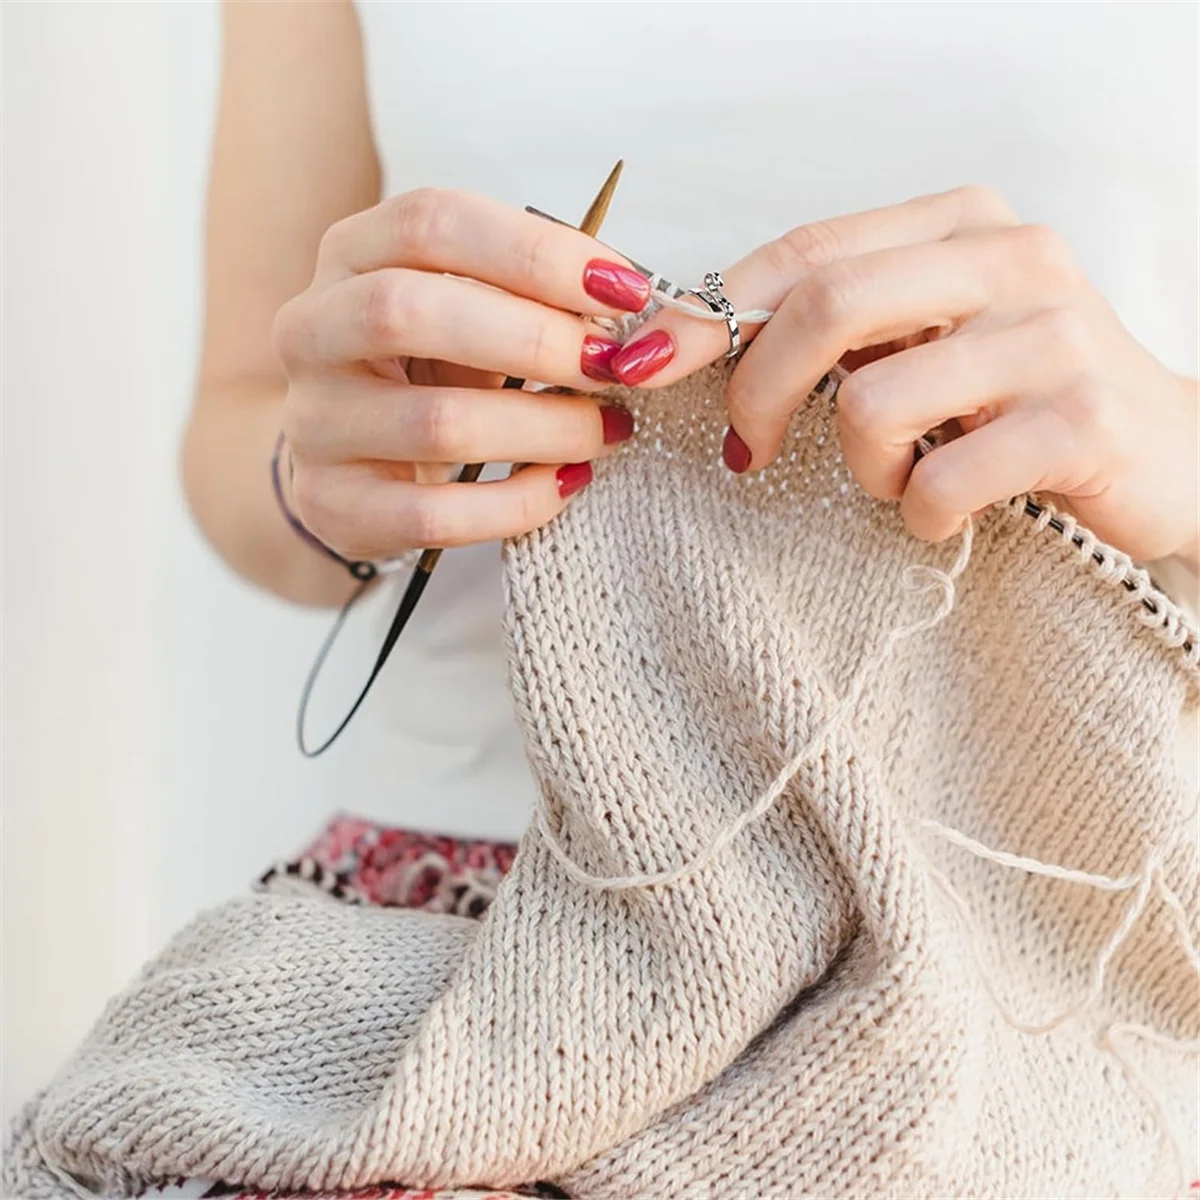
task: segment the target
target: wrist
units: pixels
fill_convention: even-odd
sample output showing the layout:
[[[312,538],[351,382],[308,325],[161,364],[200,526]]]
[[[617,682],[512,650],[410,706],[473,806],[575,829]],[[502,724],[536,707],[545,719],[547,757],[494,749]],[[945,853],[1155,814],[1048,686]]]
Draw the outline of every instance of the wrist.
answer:
[[[1189,509],[1192,519],[1190,534],[1173,555],[1193,572],[1200,572],[1200,453],[1197,449],[1197,438],[1200,434],[1200,381],[1184,376],[1178,376],[1183,389],[1189,418],[1183,444],[1190,446],[1190,476],[1187,491],[1189,498]]]
[[[310,547],[345,568],[353,578],[363,583],[373,579],[378,572],[376,565],[367,561],[353,561],[346,558],[324,543],[305,526],[295,511],[291,493],[291,487],[294,468],[286,436],[281,431],[275,443],[270,466],[273,489],[281,514],[294,533]]]

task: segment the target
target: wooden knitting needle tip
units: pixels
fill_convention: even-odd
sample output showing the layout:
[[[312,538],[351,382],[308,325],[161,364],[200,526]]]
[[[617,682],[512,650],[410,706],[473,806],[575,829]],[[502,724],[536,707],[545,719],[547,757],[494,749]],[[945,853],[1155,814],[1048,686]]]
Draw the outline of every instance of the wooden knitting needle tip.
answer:
[[[601,188],[589,206],[578,228],[590,236],[597,234],[604,222],[623,169],[623,159],[617,161]],[[423,551],[418,561],[410,587],[414,593],[411,607],[415,607],[415,603],[424,585],[423,581],[418,585],[416,576],[430,574],[441,556],[442,548],[431,548]],[[464,483],[476,482],[485,464],[465,464],[459,473],[455,482]],[[505,379],[503,387],[509,389],[521,389],[525,381],[518,378],[510,377]]]
[[[599,231],[605,219],[623,169],[624,164],[623,159],[617,161],[603,185],[587,210],[579,226],[580,230],[590,236],[595,236]]]

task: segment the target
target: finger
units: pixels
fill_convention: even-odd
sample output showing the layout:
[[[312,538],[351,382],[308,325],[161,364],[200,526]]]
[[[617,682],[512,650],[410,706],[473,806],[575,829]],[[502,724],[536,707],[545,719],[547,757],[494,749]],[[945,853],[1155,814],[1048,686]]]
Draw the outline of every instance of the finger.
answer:
[[[1060,387],[1080,369],[1073,355],[1062,354],[1063,310],[1052,310],[995,331],[967,330],[890,355],[857,369],[842,383],[838,393],[839,442],[848,467],[868,493],[879,498],[899,500],[913,465],[914,444],[924,433],[954,418],[993,419],[1029,393]]]
[[[901,501],[901,515],[914,535],[932,541],[944,540],[960,529],[966,517],[990,505],[1030,491],[1055,489],[1056,481],[1079,470],[1079,444],[1070,427],[1053,408],[1041,405],[1021,407],[940,447],[920,459],[913,468]]]
[[[476,390],[438,387],[390,387],[367,382],[331,406],[326,394],[310,405],[299,395],[291,406],[287,436],[297,455],[312,462],[331,464],[362,460],[428,463],[502,462],[557,463],[587,460],[600,456],[633,435],[633,415],[621,406],[601,405],[585,397],[506,390]]]
[[[403,269],[385,269],[366,275],[356,275],[309,296],[276,322],[276,346],[286,365],[296,370],[342,369],[353,362],[403,356],[450,361],[471,368],[586,390],[607,377],[602,367],[619,345],[576,316],[466,280]]]
[[[386,378],[399,382],[423,386],[446,386],[458,388],[493,389],[501,387],[504,377],[502,373],[482,371],[452,363],[426,359],[398,358],[373,362],[372,367]],[[392,363],[396,369],[379,369]]]
[[[609,316],[642,309],[650,295],[650,283],[620,255],[577,230],[513,208],[487,197],[456,191],[426,188],[389,198],[373,208],[347,218],[329,229],[321,249],[321,265],[334,276],[397,267],[469,277],[567,311]]]
[[[1074,286],[1065,270],[1057,274],[1038,270],[1028,261],[1034,237],[1025,228],[874,252],[814,270],[796,286],[738,366],[729,386],[730,424],[750,452],[748,466],[763,466],[776,454],[790,416],[816,383],[846,352],[915,334],[931,327],[953,328],[986,309],[1001,313],[1029,308],[1031,279],[1040,303],[1052,304]]]
[[[838,261],[885,249],[938,241],[1017,224],[1017,219],[1002,199],[986,188],[965,187],[883,208],[801,226],[762,246],[723,273],[725,294],[739,312],[755,309],[776,310],[796,284],[812,271]],[[617,375],[626,386],[664,386],[719,358],[730,348],[725,324],[696,319],[675,311],[663,311],[646,324],[632,347],[655,335],[672,350],[668,356],[662,350],[648,359],[644,349],[627,349],[613,362]],[[748,326],[742,330],[744,343],[753,339],[760,326]]]
[[[499,481],[426,484],[393,480],[364,467],[304,470],[298,465],[293,482],[293,499],[299,516],[318,538],[347,558],[372,560],[394,556],[409,549],[453,547],[515,536],[541,526],[558,514],[593,477],[589,462],[560,465],[531,465]]]

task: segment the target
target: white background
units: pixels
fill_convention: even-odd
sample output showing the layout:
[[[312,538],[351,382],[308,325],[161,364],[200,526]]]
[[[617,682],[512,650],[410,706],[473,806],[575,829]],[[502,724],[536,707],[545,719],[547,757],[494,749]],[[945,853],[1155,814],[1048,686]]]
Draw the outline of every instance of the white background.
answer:
[[[304,671],[329,618],[288,608],[247,589],[225,571],[192,529],[179,491],[176,463],[198,346],[203,194],[218,68],[218,10],[208,3],[3,5],[3,1106],[6,1114],[47,1077],[93,1021],[104,1001],[196,907],[235,893],[272,859],[300,845],[352,789],[348,753],[311,765],[299,759],[292,742],[293,709]]]

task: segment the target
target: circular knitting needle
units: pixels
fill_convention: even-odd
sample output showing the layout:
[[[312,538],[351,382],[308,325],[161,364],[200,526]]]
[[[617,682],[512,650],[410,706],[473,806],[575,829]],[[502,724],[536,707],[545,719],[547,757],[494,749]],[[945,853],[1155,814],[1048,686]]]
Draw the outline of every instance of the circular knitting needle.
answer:
[[[426,548],[421,554],[367,680],[350,709],[330,736],[314,750],[307,747],[304,732],[306,713],[314,684],[351,608],[363,594],[372,578],[365,578],[344,607],[321,647],[303,688],[297,718],[297,740],[301,753],[308,758],[316,758],[335,742],[361,706],[411,617],[442,554],[442,548]],[[594,236],[599,232],[609,208],[624,165],[623,160],[618,160],[588,208],[578,228],[587,235]],[[474,483],[486,464],[465,464],[456,477],[457,483]],[[501,387],[508,389],[521,389],[526,380],[508,376]]]

